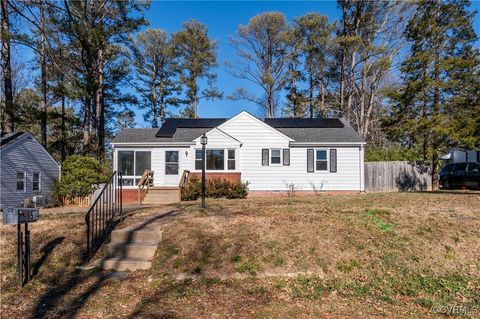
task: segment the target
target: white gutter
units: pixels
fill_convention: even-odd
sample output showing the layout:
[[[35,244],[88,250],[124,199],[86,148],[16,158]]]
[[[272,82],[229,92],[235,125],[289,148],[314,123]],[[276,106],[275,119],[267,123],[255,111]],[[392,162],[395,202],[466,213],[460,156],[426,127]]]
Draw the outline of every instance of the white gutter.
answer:
[[[194,142],[180,142],[176,143],[172,142],[133,142],[135,143],[130,142],[126,143],[127,142],[123,143],[111,143],[112,147],[114,148],[119,146],[122,147],[128,147],[142,146],[163,147],[188,147],[192,145],[196,145],[196,143]]]
[[[329,146],[333,146],[335,145],[347,147],[357,147],[362,145],[366,145],[366,142],[290,142],[290,147],[312,147]]]

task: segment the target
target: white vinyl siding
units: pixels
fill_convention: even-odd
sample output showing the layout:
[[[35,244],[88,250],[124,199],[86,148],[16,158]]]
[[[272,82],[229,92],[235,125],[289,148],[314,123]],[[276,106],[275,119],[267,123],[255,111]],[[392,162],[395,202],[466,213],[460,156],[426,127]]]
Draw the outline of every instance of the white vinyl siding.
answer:
[[[346,147],[339,145],[333,145],[321,149],[327,150],[327,160],[329,155],[329,148],[337,149],[337,172],[321,171],[307,172],[307,147],[298,148],[294,147],[290,148],[290,166],[275,165],[262,166],[262,149],[280,149],[289,148],[289,142],[288,138],[272,131],[272,129],[262,124],[252,116],[245,113],[242,113],[220,127],[223,131],[242,142],[242,146],[238,150],[241,158],[240,167],[236,168],[241,172],[242,181],[249,181],[249,189],[253,191],[283,191],[287,190],[286,183],[293,183],[301,190],[312,190],[311,183],[317,185],[324,184],[323,190],[352,190],[356,191],[363,190],[363,153],[360,146],[352,146]],[[311,148],[320,149],[315,147]]]

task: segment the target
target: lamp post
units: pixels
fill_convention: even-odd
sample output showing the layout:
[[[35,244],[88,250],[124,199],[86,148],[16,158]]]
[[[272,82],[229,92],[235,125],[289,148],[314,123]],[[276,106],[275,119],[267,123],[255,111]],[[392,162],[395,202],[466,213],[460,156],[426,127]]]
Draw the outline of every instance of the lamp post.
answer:
[[[206,162],[206,147],[208,139],[205,133],[201,136],[200,140],[202,147],[202,194],[201,192],[202,200],[202,208],[206,208],[205,202],[206,186],[205,174]]]

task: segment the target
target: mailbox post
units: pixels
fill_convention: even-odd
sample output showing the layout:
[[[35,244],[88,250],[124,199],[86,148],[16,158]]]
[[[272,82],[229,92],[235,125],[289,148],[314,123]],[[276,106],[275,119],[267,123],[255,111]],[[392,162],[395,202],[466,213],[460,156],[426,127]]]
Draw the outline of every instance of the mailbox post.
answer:
[[[3,212],[3,224],[10,225],[17,225],[17,275],[20,286],[22,286],[30,280],[31,271],[30,268],[30,233],[28,223],[38,221],[39,217],[39,210],[36,208],[5,208]],[[25,224],[23,233],[21,224]]]

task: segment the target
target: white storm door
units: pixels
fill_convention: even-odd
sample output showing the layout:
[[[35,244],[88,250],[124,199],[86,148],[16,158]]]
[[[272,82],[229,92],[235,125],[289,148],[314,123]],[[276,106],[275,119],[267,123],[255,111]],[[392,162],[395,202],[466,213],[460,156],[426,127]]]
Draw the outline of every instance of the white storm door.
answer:
[[[180,169],[179,150],[165,150],[164,175],[164,185],[173,185],[177,186],[179,184],[181,168]]]

